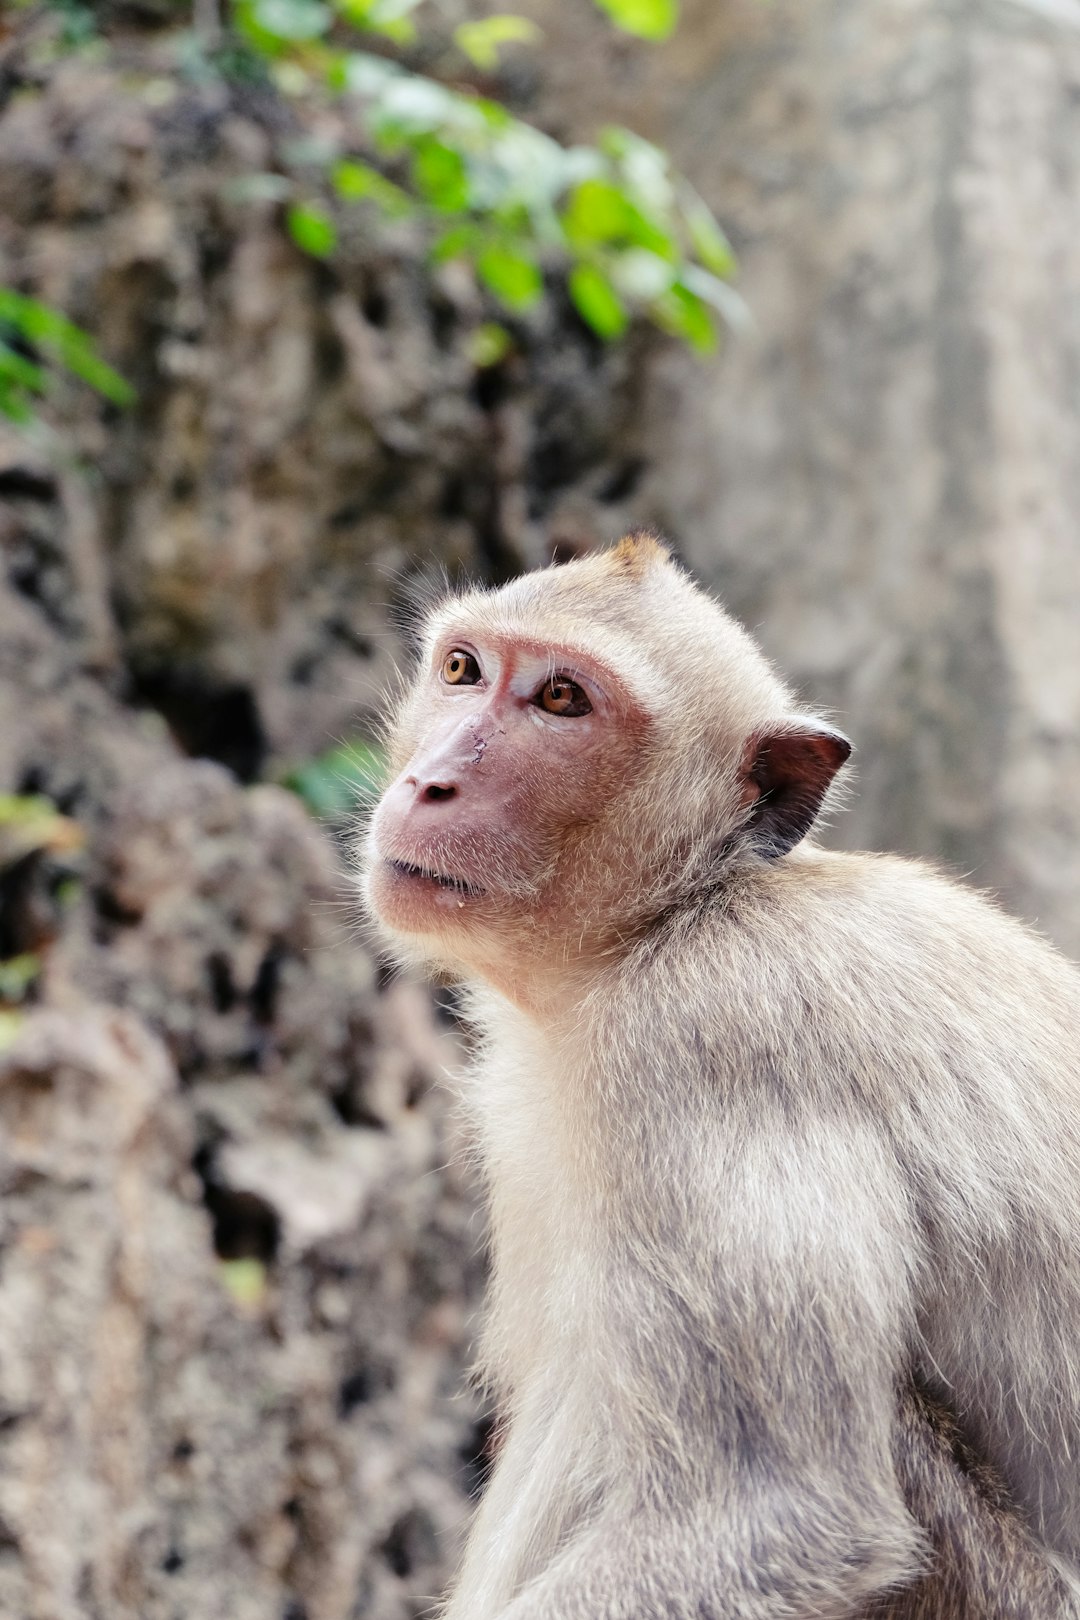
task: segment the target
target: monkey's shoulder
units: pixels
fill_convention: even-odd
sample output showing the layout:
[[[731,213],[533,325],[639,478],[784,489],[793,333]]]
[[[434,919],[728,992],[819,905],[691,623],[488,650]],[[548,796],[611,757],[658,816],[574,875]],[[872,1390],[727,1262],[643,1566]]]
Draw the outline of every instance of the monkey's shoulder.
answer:
[[[652,936],[640,941],[625,961],[621,993],[628,1004],[668,1007],[673,1024],[710,1030],[720,1047],[741,1048],[748,1040],[791,1047],[795,1031],[821,1048],[911,1053],[921,1044],[975,1064],[980,1056],[1024,1053],[1034,1062],[1051,1050],[1076,1070],[1075,1031],[1080,1013],[1080,973],[1048,942],[1002,910],[995,901],[923,863],[888,855],[834,853],[811,847],[777,862],[746,869],[720,891],[665,918]]]
[[[750,951],[766,952],[778,963],[815,964],[825,973],[833,962],[857,969],[861,978],[891,977],[900,962],[917,975],[967,978],[974,972],[1015,980],[1017,976],[1057,982],[1080,994],[1080,972],[1040,934],[1002,909],[995,897],[963,883],[929,863],[889,854],[832,852],[809,845],[778,861],[747,868],[713,906],[705,906],[694,920],[702,937],[710,937],[724,954],[738,956],[742,940]]]

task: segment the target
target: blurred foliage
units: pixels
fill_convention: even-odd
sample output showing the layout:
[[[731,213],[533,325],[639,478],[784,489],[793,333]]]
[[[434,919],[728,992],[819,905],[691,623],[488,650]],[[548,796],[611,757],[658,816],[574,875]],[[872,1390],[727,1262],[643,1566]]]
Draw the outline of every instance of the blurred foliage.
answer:
[[[128,383],[99,356],[88,334],[51,307],[8,288],[0,287],[0,414],[22,426],[34,420],[36,401],[49,392],[52,366],[74,374],[111,402],[124,406],[132,404],[136,395]]]
[[[319,190],[290,201],[286,226],[298,247],[318,258],[330,258],[338,246],[339,204],[366,203],[392,219],[415,219],[425,226],[431,262],[461,259],[509,314],[524,316],[543,297],[546,273],[561,272],[577,313],[603,339],[619,338],[636,312],[702,351],[714,347],[717,316],[737,322],[743,307],[729,283],[736,267],[730,245],[702,198],[672,168],[664,151],[623,128],[604,129],[595,145],[565,146],[511,114],[498,100],[408,69],[401,61],[354,47],[353,33],[379,35],[400,47],[416,43],[419,0],[233,0],[232,30],[285,92],[297,98],[344,97],[357,109],[367,138],[364,151],[334,154]],[[540,30],[523,16],[501,14],[457,25],[452,42],[469,64],[487,74],[497,70],[504,49],[537,44]],[[664,39],[678,20],[675,0],[596,0],[618,26],[648,39]]]
[[[708,207],[658,147],[623,128],[604,128],[595,145],[564,145],[513,115],[496,99],[411,69],[384,53],[417,46],[423,0],[223,0],[218,4],[178,2],[177,73],[261,82],[298,101],[342,100],[358,113],[360,151],[318,151],[314,183],[303,185],[284,174],[252,174],[233,193],[282,201],[286,228],[300,250],[326,260],[338,250],[343,208],[369,208],[388,221],[415,221],[431,265],[460,260],[509,316],[525,317],[542,299],[548,278],[559,275],[581,320],[604,341],[616,340],[638,313],[701,352],[715,347],[719,318],[737,325],[746,313],[730,283],[736,266],[730,245]],[[23,426],[37,422],[36,403],[48,393],[56,370],[71,372],[117,406],[133,403],[134,391],[98,354],[89,336],[57,311],[12,289],[0,288],[0,414]],[[524,16],[502,13],[457,24],[450,41],[465,73],[495,74],[506,51],[539,46],[541,31]],[[678,21],[678,0],[593,0],[618,28],[647,40],[664,40]],[[98,10],[80,0],[45,0],[60,22],[55,48],[76,53],[101,43]],[[505,327],[489,321],[476,337],[475,364],[497,365],[513,344]],[[364,35],[381,41],[379,52],[355,48]],[[296,143],[282,157],[305,167]],[[34,9],[32,0],[16,0],[17,9]]]
[[[551,278],[560,277],[580,318],[603,340],[618,339],[638,314],[703,352],[715,347],[719,322],[741,323],[746,309],[730,284],[736,267],[729,243],[707,206],[659,148],[623,128],[604,128],[594,145],[563,145],[462,80],[497,75],[505,53],[542,46],[541,31],[528,19],[509,12],[461,22],[441,41],[430,23],[421,31],[424,0],[234,0],[186,5],[177,0],[176,13],[192,25],[177,33],[175,71],[189,77],[223,77],[268,85],[313,109],[336,99],[354,112],[355,150],[327,150],[326,140],[282,143],[282,166],[309,172],[307,184],[283,174],[253,174],[233,188],[234,195],[281,199],[287,231],[300,249],[318,259],[331,259],[338,247],[346,209],[354,205],[392,221],[413,220],[432,266],[458,259],[508,315],[523,317],[539,303]],[[646,41],[663,41],[678,23],[678,0],[593,0],[615,26]],[[69,48],[85,47],[88,9],[77,0],[49,0],[62,14]],[[453,83],[409,68],[403,58],[420,46],[426,62],[435,58]],[[367,36],[377,49],[357,48]]]
[[[65,856],[82,848],[85,839],[79,824],[61,813],[50,799],[40,795],[0,794],[0,868],[10,865],[37,850]]]
[[[24,1001],[40,974],[42,966],[41,956],[35,952],[25,952],[0,962],[0,1002],[18,1004]]]
[[[475,367],[482,369],[497,365],[505,359],[511,348],[513,341],[511,335],[504,326],[495,322],[486,322],[475,329],[471,335],[469,346],[470,359]]]
[[[516,15],[502,14],[460,24],[454,31],[453,38],[458,47],[480,71],[490,72],[497,69],[501,47],[515,43],[539,43],[543,37],[539,28],[529,20]]]
[[[596,0],[597,5],[612,18],[617,25],[628,32],[650,40],[664,40],[671,34],[678,21],[678,0]]]
[[[322,819],[338,819],[374,803],[385,783],[386,759],[382,749],[368,742],[354,741],[341,744],[318,757],[295,766],[282,777],[283,784],[297,794],[313,814]]]
[[[267,1292],[267,1273],[265,1264],[258,1259],[242,1258],[219,1261],[218,1268],[222,1283],[235,1304],[246,1312],[256,1312],[263,1306]]]
[[[81,887],[74,868],[85,841],[83,827],[60,811],[50,799],[39,795],[0,794],[0,1007],[17,1007],[32,997],[43,967],[43,954],[58,931],[63,913],[77,897]]]
[[[58,13],[61,19],[60,44],[63,49],[74,50],[93,42],[97,36],[97,22],[93,6],[84,0],[49,0],[50,9]],[[26,8],[28,0],[15,0],[16,7]]]
[[[0,1009],[0,1054],[14,1042],[25,1020],[25,1015],[18,1011]]]

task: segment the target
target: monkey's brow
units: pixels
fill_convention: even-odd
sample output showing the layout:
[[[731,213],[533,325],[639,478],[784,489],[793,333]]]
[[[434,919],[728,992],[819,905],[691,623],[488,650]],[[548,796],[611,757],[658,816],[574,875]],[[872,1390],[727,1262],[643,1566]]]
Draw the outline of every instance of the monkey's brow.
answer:
[[[544,661],[553,669],[566,668],[568,672],[580,671],[621,689],[625,685],[607,661],[575,644],[514,629],[493,629],[463,620],[438,622],[432,627],[432,646],[438,648],[456,639],[473,643],[481,647],[492,647],[503,653],[523,653]]]

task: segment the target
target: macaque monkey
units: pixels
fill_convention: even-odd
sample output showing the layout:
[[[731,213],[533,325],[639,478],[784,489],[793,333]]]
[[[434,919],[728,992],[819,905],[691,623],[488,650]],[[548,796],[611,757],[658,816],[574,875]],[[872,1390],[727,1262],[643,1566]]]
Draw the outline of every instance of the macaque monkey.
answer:
[[[503,1415],[504,1436],[445,1620],[1057,1620],[1080,1613],[1080,976],[1051,947],[982,898],[917,862],[824,851],[809,836],[851,749],[838,729],[803,710],[746,633],[694,585],[655,538],[637,534],[608,552],[448,601],[427,622],[421,670],[393,722],[392,780],[373,818],[365,856],[367,900],[400,954],[465,983],[483,1043],[465,1087],[489,1187],[493,1280],[481,1361]]]

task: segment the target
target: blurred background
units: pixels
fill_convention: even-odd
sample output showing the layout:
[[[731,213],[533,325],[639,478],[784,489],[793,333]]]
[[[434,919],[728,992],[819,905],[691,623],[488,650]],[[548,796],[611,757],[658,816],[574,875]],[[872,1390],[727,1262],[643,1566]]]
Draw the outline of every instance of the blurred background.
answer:
[[[926,855],[985,888],[1075,955],[1080,945],[1080,2],[1058,0],[528,0],[505,11],[456,0],[183,0],[8,4],[0,20],[0,1613],[15,1620],[398,1620],[425,1614],[445,1583],[487,1458],[491,1416],[466,1381],[471,1325],[483,1285],[483,1222],[439,1077],[467,1047],[450,999],[389,976],[359,924],[349,876],[351,826],[379,782],[379,696],[408,647],[410,608],[438,578],[500,580],[651,523],[748,625],[809,701],[829,707],[857,742],[858,790],[832,841]]]

